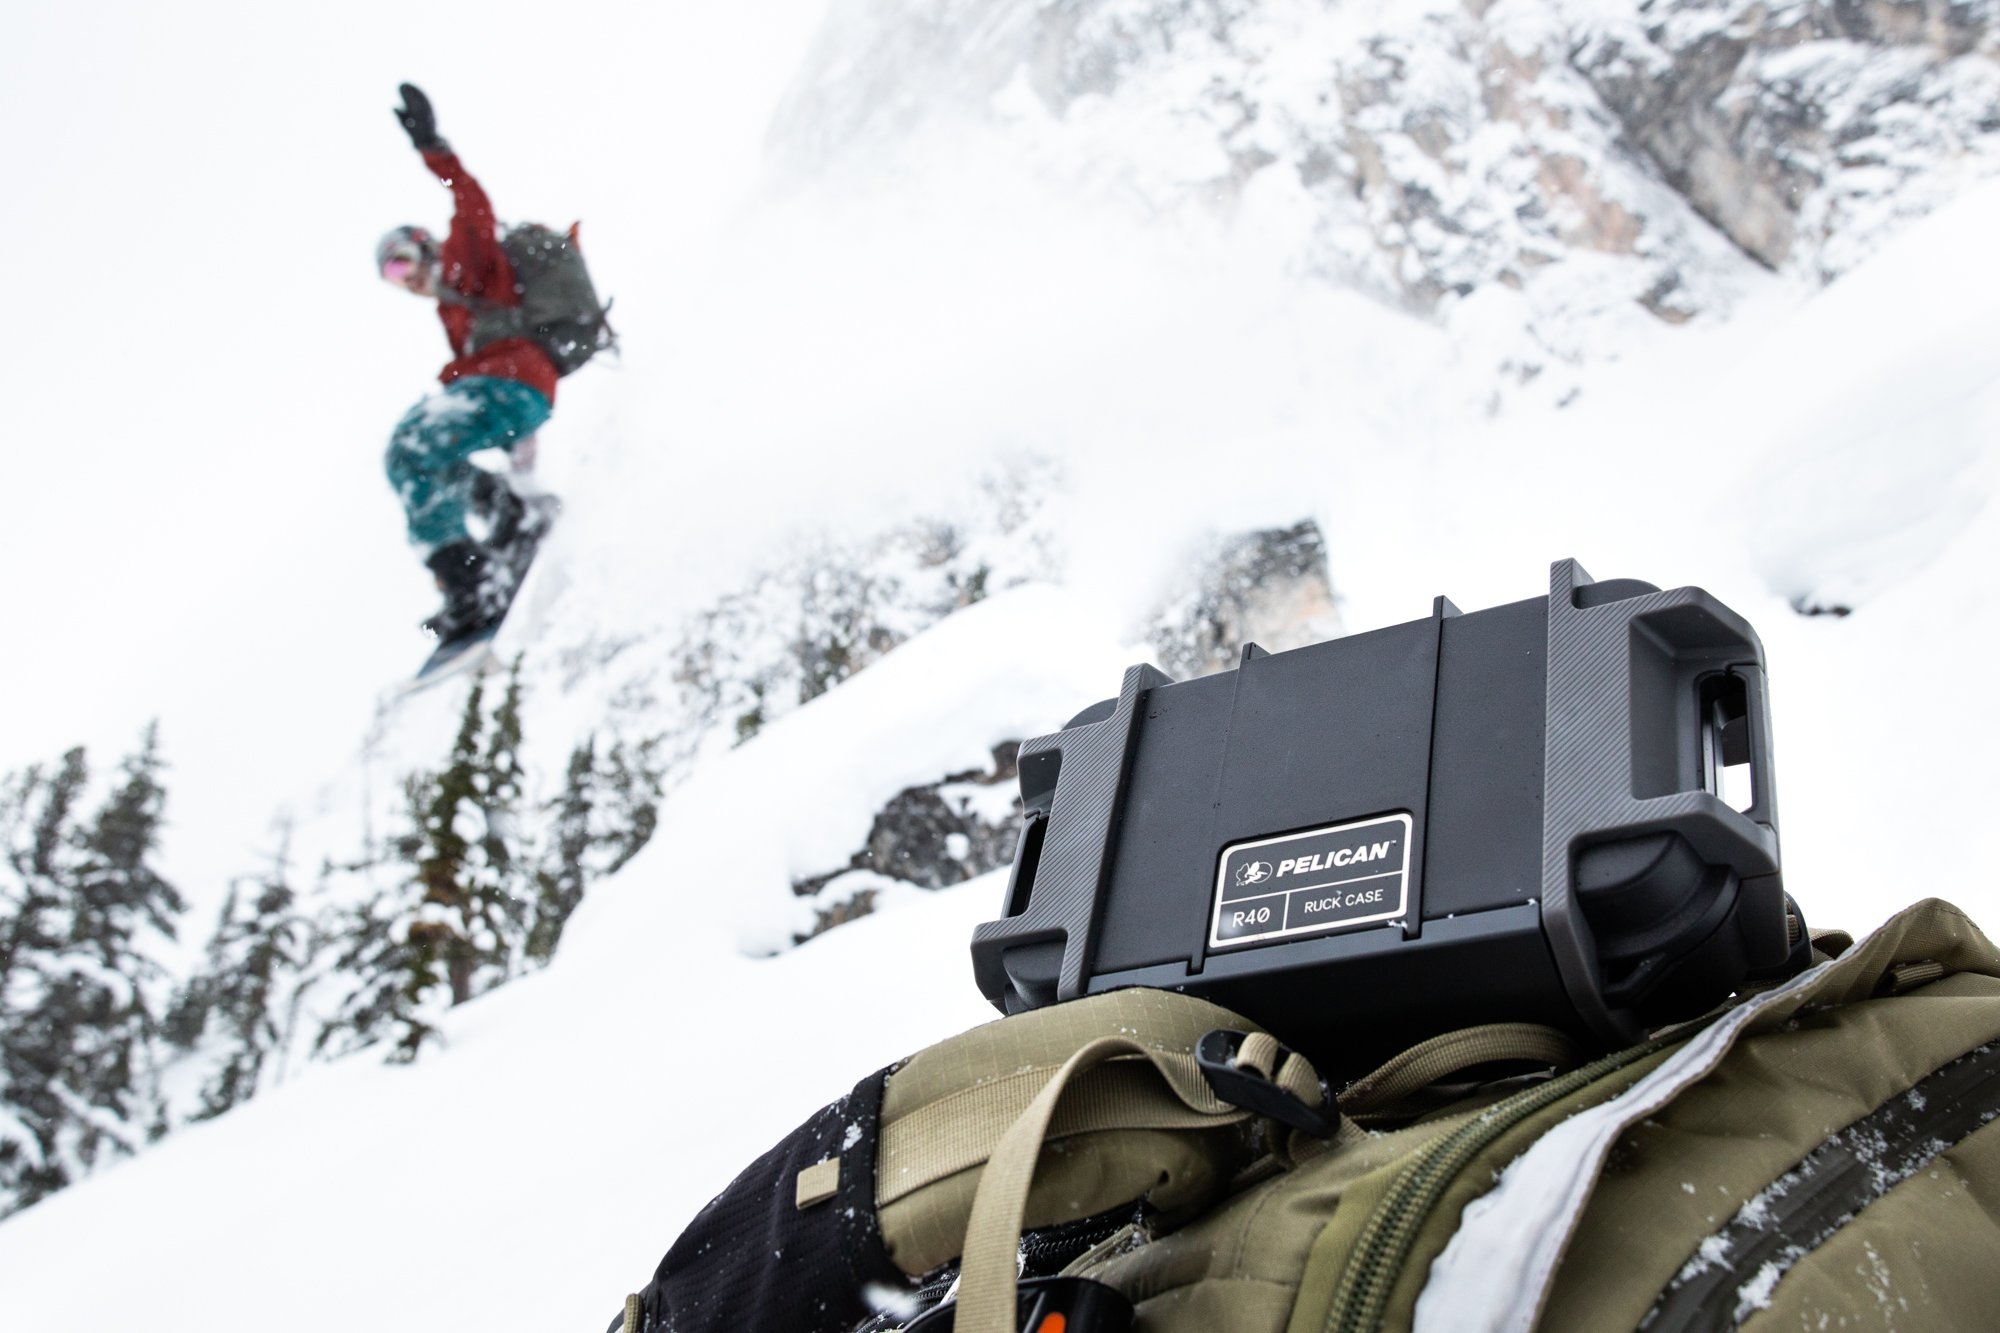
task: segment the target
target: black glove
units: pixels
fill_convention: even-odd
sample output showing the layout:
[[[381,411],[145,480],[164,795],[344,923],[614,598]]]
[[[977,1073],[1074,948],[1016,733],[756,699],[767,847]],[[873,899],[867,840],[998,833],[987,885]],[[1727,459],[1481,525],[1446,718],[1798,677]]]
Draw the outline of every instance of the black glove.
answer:
[[[395,109],[397,119],[409,136],[414,147],[421,152],[445,147],[445,143],[437,132],[434,112],[426,95],[413,84],[403,83],[398,87],[404,103]]]

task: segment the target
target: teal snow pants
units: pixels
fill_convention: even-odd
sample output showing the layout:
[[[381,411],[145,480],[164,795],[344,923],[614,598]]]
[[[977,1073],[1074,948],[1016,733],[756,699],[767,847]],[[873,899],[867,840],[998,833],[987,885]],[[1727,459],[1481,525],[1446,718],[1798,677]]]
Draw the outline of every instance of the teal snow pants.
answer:
[[[386,473],[405,510],[410,542],[426,552],[468,537],[466,514],[477,471],[469,460],[472,454],[489,449],[511,450],[549,419],[552,404],[539,390],[516,381],[490,376],[468,376],[447,384],[415,405],[396,427],[384,459]]]

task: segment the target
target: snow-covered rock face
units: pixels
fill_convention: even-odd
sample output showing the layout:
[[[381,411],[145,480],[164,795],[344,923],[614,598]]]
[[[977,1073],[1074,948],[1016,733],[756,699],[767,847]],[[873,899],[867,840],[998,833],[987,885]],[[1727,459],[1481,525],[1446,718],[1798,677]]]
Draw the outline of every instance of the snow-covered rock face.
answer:
[[[1413,309],[1490,325],[1494,301],[1528,325],[1529,343],[1500,365],[1511,378],[1531,379],[1549,359],[1584,360],[1645,314],[1674,323],[1725,310],[1760,265],[1827,281],[1868,255],[1890,229],[2000,165],[2000,37],[1993,0],[1922,4],[1678,0],[1628,4],[1559,0],[1328,4],[1314,0],[910,0],[887,4],[841,0],[774,130],[774,145],[792,164],[831,169],[870,153],[912,151],[935,126],[982,120],[1060,180],[1161,213],[1219,217],[1234,225],[1286,231],[1299,270],[1373,291]]]
[[[1281,652],[1341,634],[1323,533],[1309,520],[1287,527],[1213,537],[1186,556],[1172,596],[1149,612],[1138,632],[1155,662],[1180,680],[1234,667],[1245,642]],[[1019,837],[1018,738],[993,746],[993,763],[986,769],[958,772],[900,791],[876,813],[865,842],[844,867],[793,879],[793,892],[812,901],[813,921],[797,935],[801,941],[872,912],[885,893],[950,887],[1010,864]],[[1078,696],[1073,712],[1094,701]]]
[[[1275,653],[1336,637],[1341,631],[1324,538],[1317,524],[1308,520],[1288,528],[1264,530],[1219,538],[1193,560],[1185,589],[1154,615],[1146,633],[1158,666],[1177,679],[1187,679],[1234,667],[1244,644],[1253,643]]]
[[[1017,792],[1019,742],[1010,741],[994,746],[991,768],[953,773],[939,781],[903,789],[876,814],[865,843],[841,870],[794,879],[793,892],[812,899],[815,919],[802,940],[871,912],[885,887],[910,885],[933,890],[951,887],[1010,864],[1018,839],[1021,803]]]
[[[1571,57],[1635,142],[1698,210],[1757,260],[1831,279],[1871,252],[1886,227],[1930,210],[1961,183],[1959,170],[1992,171],[2000,143],[2000,6],[1985,0],[1956,3],[1760,3],[1755,0],[1684,0],[1642,6],[1633,19],[1589,24]]]
[[[600,712],[608,731],[653,740],[671,785],[703,757],[727,751],[874,663],[898,645],[957,610],[1022,583],[1053,580],[1060,569],[1061,549],[1045,506],[1059,479],[1042,460],[1018,460],[970,482],[950,506],[872,531],[802,532],[739,583],[678,623],[652,627],[607,640],[594,608],[557,607],[530,661],[559,669],[563,691],[578,698],[585,713]]]

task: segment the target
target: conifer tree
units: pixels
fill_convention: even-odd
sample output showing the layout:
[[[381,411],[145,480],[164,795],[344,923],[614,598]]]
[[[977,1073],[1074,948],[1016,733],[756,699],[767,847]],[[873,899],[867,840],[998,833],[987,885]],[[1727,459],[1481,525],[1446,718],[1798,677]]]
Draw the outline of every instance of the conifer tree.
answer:
[[[502,700],[492,716],[475,776],[475,790],[482,831],[472,849],[466,879],[466,930],[475,964],[471,993],[482,993],[504,982],[517,968],[534,896],[530,889],[534,860],[529,833],[520,817],[525,773],[518,753],[522,743],[520,657],[511,666]]]
[[[0,783],[0,838],[4,838],[6,876],[0,879],[0,1006],[0,1217],[69,1184],[71,1177],[61,1143],[70,1117],[54,1080],[70,1035],[51,1002],[53,989],[60,985],[61,960],[70,938],[70,912],[77,833],[75,810],[89,778],[83,749],[68,751],[53,775],[34,765]]]
[[[309,950],[316,960],[324,960],[316,974],[345,981],[347,986],[314,1038],[312,1054],[334,1058],[405,1034],[405,984],[417,966],[416,949],[407,932],[407,908],[399,894],[380,894],[335,910],[321,925]],[[399,1046],[392,1051],[391,1060],[413,1058],[416,1048]],[[329,864],[321,869],[322,890],[337,871]],[[418,1046],[429,1032],[427,1028],[415,1035]],[[341,867],[352,872],[367,867]]]
[[[392,892],[342,914],[328,936],[337,948],[334,971],[358,973],[362,983],[346,996],[315,1042],[315,1050],[343,1050],[384,1038],[393,1039],[392,1060],[411,1061],[433,1036],[444,1011],[502,983],[515,969],[522,954],[533,898],[526,889],[535,861],[519,816],[523,787],[520,665],[517,659],[490,720],[485,711],[486,683],[472,682],[445,766],[435,773],[414,773],[404,787],[409,827],[393,844],[404,874]]]
[[[88,822],[77,811],[89,777],[83,750],[72,750],[52,777],[33,767],[0,789],[0,834],[6,852],[5,921],[0,923],[0,1186],[0,1212],[28,1205],[163,1129],[155,1073],[163,972],[146,947],[153,936],[172,938],[183,900],[151,864],[165,805],[156,727],[149,727],[106,801]]]
[[[555,822],[537,881],[535,912],[525,952],[530,963],[545,964],[553,956],[567,922],[592,882],[622,868],[649,841],[657,825],[661,783],[654,743],[615,743],[601,762],[592,736],[572,752],[562,793],[554,803]]]
[[[544,965],[552,958],[570,915],[580,903],[591,876],[589,861],[600,840],[592,822],[598,783],[594,736],[572,750],[561,795],[556,800],[547,860],[538,872],[535,910],[523,953],[531,964]]]
[[[532,807],[525,791],[520,663],[517,659],[489,716],[487,683],[472,682],[444,768],[410,776],[404,790],[408,828],[391,842],[398,877],[392,888],[334,914],[321,931],[318,949],[326,964],[320,975],[347,979],[348,989],[314,1040],[314,1054],[337,1054],[381,1041],[392,1042],[391,1060],[413,1060],[434,1035],[445,1010],[500,985],[521,968],[547,963],[590,883],[620,868],[652,837],[663,784],[656,742],[616,743],[605,752],[590,738],[573,750],[561,793],[546,806]],[[543,834],[533,827],[536,815],[551,817]]]
[[[635,743],[621,741],[612,746],[606,778],[606,796],[611,812],[605,841],[609,852],[599,873],[606,876],[617,872],[647,845],[657,828],[659,804],[663,795],[663,775],[656,755],[657,741],[648,740]]]
[[[179,990],[164,1026],[169,1039],[183,1051],[196,1052],[210,1065],[187,1119],[198,1121],[216,1116],[253,1095],[266,1080],[266,1063],[288,1043],[290,1023],[282,1004],[295,990],[307,958],[309,933],[290,884],[290,825],[281,825],[278,846],[266,873],[233,881],[200,970]]]
[[[38,764],[0,782],[0,835],[3,839],[7,876],[0,880],[0,911],[5,911],[5,923],[0,928],[0,1014],[19,1012],[5,1007],[16,998],[12,984],[17,974],[59,949],[68,936],[67,919],[57,917],[66,899],[75,841],[74,808],[89,778],[83,749],[68,751],[55,775],[45,777]]]
[[[414,872],[406,887],[414,891],[415,902],[402,931],[409,946],[404,956],[398,1018],[400,1027],[394,1058],[410,1061],[434,1032],[442,1010],[471,998],[477,963],[474,945],[466,928],[470,912],[470,895],[466,881],[477,816],[477,776],[484,682],[473,681],[446,767],[435,775],[414,774],[405,788],[413,828],[399,843]]]
[[[84,834],[73,924],[73,944],[82,957],[80,975],[98,971],[83,988],[102,987],[112,1005],[101,1021],[84,1026],[70,1055],[79,1070],[79,1089],[93,1104],[157,1138],[165,1130],[157,1089],[158,1038],[169,985],[165,971],[143,945],[153,934],[170,941],[177,937],[177,918],[187,907],[181,895],[152,865],[166,802],[156,723],[143,733],[140,750],[121,765],[121,779]],[[129,1141],[108,1133],[105,1141],[119,1150],[130,1151]]]

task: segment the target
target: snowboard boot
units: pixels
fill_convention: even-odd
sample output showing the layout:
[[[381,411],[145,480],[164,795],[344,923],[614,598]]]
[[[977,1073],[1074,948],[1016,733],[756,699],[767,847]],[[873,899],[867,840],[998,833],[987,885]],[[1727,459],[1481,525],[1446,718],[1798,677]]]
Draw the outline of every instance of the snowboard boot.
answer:
[[[542,492],[520,493],[510,477],[482,471],[474,482],[470,508],[487,523],[484,547],[502,572],[495,577],[509,587],[518,587],[545,536],[562,509],[558,497]]]
[[[526,507],[524,502],[506,478],[496,473],[480,470],[474,478],[468,504],[469,509],[486,523],[486,544],[496,552],[510,545],[518,533]]]
[[[446,601],[440,611],[422,623],[442,644],[472,638],[496,626],[504,612],[507,598],[494,585],[499,570],[488,549],[468,538],[439,547],[426,560]]]
[[[510,600],[513,590],[520,587],[560,509],[560,502],[552,495],[513,497],[513,506],[503,515],[505,522],[497,525],[487,544],[495,569],[492,579],[508,588]]]

